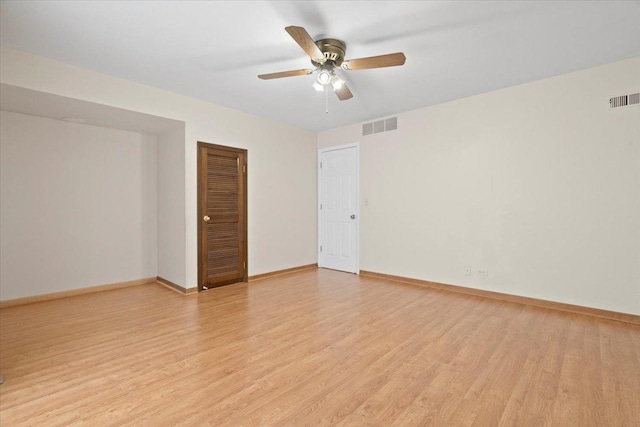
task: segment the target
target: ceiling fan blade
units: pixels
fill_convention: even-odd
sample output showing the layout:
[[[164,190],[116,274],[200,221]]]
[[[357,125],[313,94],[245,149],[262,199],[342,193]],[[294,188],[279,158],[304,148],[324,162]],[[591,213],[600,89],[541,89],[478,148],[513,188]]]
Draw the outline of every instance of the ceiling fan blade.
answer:
[[[315,42],[308,33],[303,27],[293,26],[289,26],[284,29],[289,33],[289,34],[304,51],[316,62],[321,63],[325,63],[325,58],[322,52],[315,43]]]
[[[347,83],[343,83],[340,88],[334,90],[337,96],[341,101],[349,99],[353,97],[353,95],[350,90],[346,84]]]
[[[296,76],[312,74],[314,70],[304,69],[298,69],[300,70],[295,70],[266,74],[258,75],[258,78],[265,80]]]
[[[354,59],[343,62],[342,66],[348,70],[358,70],[378,68],[404,65],[406,58],[403,52],[400,52],[377,56]]]

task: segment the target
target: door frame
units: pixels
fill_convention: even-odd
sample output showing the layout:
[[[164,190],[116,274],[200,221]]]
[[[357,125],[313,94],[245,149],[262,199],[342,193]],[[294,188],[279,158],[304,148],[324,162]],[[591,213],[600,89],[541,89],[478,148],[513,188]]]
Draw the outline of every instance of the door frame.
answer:
[[[317,203],[318,221],[318,246],[317,244],[318,255],[317,259],[319,268],[323,268],[323,256],[320,250],[320,244],[322,241],[322,211],[320,208],[322,197],[322,171],[321,162],[323,153],[343,149],[352,148],[356,148],[356,190],[355,198],[356,232],[356,243],[355,241],[356,252],[355,256],[356,262],[356,269],[355,274],[360,274],[360,142],[350,143],[318,149],[317,169],[318,173],[318,199]]]
[[[197,229],[198,237],[197,241],[198,267],[198,282],[197,286],[198,292],[202,292],[205,279],[204,261],[202,251],[202,218],[204,213],[202,203],[202,195],[205,190],[205,183],[202,179],[202,165],[201,148],[208,148],[242,154],[244,157],[243,169],[244,167],[243,204],[243,236],[244,246],[242,250],[245,263],[242,282],[248,282],[248,271],[249,267],[248,256],[248,195],[247,191],[248,183],[248,150],[244,149],[197,141]]]

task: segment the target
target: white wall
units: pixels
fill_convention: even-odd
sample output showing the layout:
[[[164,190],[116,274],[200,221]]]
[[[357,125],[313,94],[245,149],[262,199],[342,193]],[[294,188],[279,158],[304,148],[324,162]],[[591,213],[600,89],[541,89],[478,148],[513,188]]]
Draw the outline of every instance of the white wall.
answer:
[[[156,276],[157,267],[156,240],[156,138],[150,135],[71,123],[51,119],[0,111],[0,299],[4,300]]]
[[[158,238],[158,276],[174,283],[181,284],[186,276],[186,260],[185,189],[185,180],[184,159],[185,155],[184,132],[184,126],[173,131],[167,132],[158,136],[157,153],[157,204],[158,226],[157,230]]]
[[[2,83],[177,120],[185,122],[184,185],[185,232],[184,245],[185,272],[182,277],[166,277],[183,287],[197,287],[197,173],[197,141],[201,141],[248,149],[249,274],[253,275],[275,270],[315,263],[317,250],[316,173],[316,133],[308,131],[175,94],[7,48],[0,47],[0,79]],[[182,275],[178,265],[171,269],[178,275]],[[182,250],[175,247],[176,254]]]
[[[397,115],[399,130],[362,138],[360,123],[318,134],[319,148],[361,140],[361,269],[629,313],[640,314],[640,106],[612,110],[607,106],[609,97],[640,91],[640,57],[624,61]],[[476,275],[477,269],[487,269],[490,275],[486,280]],[[472,266],[475,275],[465,276],[465,266]]]

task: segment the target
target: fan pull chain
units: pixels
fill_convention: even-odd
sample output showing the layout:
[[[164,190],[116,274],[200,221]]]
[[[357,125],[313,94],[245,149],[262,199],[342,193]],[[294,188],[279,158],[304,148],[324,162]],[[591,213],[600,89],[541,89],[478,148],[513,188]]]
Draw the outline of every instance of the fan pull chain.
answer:
[[[329,93],[328,86],[329,85],[325,86],[325,113],[328,114],[329,112]]]

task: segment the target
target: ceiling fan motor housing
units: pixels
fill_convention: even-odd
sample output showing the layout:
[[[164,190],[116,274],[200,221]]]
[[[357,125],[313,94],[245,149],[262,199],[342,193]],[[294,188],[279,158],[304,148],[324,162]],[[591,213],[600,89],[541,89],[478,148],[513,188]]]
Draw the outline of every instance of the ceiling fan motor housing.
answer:
[[[340,40],[328,38],[315,41],[316,46],[319,48],[324,55],[326,63],[331,61],[336,67],[340,66],[344,60],[346,49],[346,43]],[[322,64],[317,62],[312,59],[311,61],[314,66],[318,67],[324,64]]]

